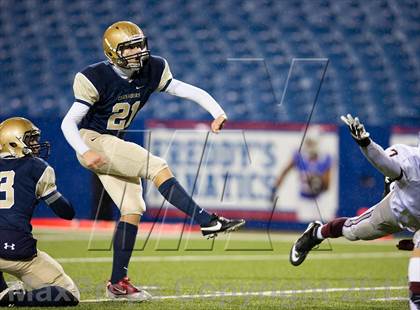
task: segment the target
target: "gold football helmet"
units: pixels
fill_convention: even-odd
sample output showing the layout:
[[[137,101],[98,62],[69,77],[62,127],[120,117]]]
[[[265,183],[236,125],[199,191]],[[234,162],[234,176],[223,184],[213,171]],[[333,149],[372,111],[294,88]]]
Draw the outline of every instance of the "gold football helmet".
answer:
[[[18,117],[12,117],[0,123],[0,152],[8,154],[13,157],[18,158],[32,155],[47,158],[49,154],[50,146],[49,142],[39,143],[41,132],[32,122],[24,118]]]
[[[147,39],[140,27],[133,23],[128,21],[119,21],[108,27],[103,36],[103,49],[106,56],[112,63],[122,68],[140,70],[147,61],[150,55],[150,52],[148,48]],[[125,49],[139,48],[140,52],[124,57],[123,53]]]

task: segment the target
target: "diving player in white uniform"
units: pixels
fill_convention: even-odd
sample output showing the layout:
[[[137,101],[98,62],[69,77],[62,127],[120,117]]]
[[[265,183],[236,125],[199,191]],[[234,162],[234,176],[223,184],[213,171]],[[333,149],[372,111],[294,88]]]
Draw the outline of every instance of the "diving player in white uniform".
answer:
[[[359,145],[362,152],[372,165],[393,182],[389,193],[378,203],[359,216],[351,218],[337,218],[325,224],[318,222],[311,222],[304,233],[294,244],[290,252],[290,262],[296,266],[300,265],[312,249],[326,238],[333,238],[344,237],[350,241],[375,239],[407,229],[415,233],[413,254],[410,260],[409,272],[410,292],[410,309],[419,309],[420,305],[420,144],[416,147],[400,144],[393,145],[385,150],[373,141],[357,117],[353,118],[349,113],[346,117],[342,116],[342,120],[349,127],[352,137]]]
[[[245,220],[229,220],[207,212],[198,206],[178,182],[163,159],[153,155],[139,145],[124,141],[121,134],[130,124],[139,110],[145,105],[152,92],[163,92],[195,101],[212,115],[214,119],[211,125],[212,131],[216,133],[220,131],[227,118],[222,108],[208,93],[201,89],[173,78],[167,61],[160,57],[151,55],[148,49],[147,39],[141,29],[131,22],[122,21],[113,24],[105,32],[103,38],[103,49],[108,60],[89,66],[76,74],[73,87],[76,100],[62,122],[62,130],[67,140],[77,153],[77,157],[81,165],[97,174],[104,187],[120,210],[121,218],[117,227],[113,243],[114,254],[112,275],[106,289],[107,295],[112,298],[126,298],[140,300],[146,300],[151,298],[150,294],[133,286],[127,277],[127,270],[136,237],[139,220],[146,208],[141,195],[142,191],[140,178],[150,179],[166,199],[173,205],[187,214],[200,224],[203,236],[214,237],[220,232],[233,231],[245,224]]]

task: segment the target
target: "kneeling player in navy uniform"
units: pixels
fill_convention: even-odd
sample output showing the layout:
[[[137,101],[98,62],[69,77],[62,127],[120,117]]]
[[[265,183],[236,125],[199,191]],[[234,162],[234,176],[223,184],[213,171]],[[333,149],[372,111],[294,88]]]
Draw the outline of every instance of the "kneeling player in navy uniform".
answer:
[[[72,279],[66,274],[60,264],[52,258],[48,254],[37,249],[36,242],[31,232],[32,228],[30,221],[35,207],[41,199],[60,217],[70,221],[74,216],[74,211],[70,203],[57,191],[54,170],[45,161],[38,157],[44,149],[49,150],[48,143],[39,144],[40,130],[27,119],[15,117],[6,120],[0,124],[0,306],[74,306],[78,304],[80,296],[79,291]],[[3,272],[13,275],[22,281],[26,289],[14,290],[8,287],[3,277]]]

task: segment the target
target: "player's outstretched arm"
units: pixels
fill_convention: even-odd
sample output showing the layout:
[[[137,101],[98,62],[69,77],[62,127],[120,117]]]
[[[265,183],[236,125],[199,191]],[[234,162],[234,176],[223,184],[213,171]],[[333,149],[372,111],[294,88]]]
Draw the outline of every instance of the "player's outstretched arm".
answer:
[[[206,110],[213,116],[214,120],[211,125],[212,131],[216,133],[220,131],[227,120],[227,117],[224,111],[221,107],[212,96],[202,89],[187,83],[174,79],[173,78],[169,85],[166,89],[165,92],[178,97],[191,100],[197,103]]]
[[[370,138],[370,134],[365,130],[364,126],[357,117],[353,118],[351,114],[347,114],[347,116],[341,116],[341,120],[347,125],[354,140],[358,143],[361,148],[361,150],[370,163],[384,175],[394,180],[402,178],[402,170],[400,164],[393,158],[392,154],[388,155],[381,146],[377,144]]]

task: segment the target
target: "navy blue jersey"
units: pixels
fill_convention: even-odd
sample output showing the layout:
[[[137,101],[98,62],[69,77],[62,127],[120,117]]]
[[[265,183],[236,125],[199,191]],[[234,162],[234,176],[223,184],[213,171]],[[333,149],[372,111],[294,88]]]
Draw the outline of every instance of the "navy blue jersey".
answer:
[[[74,82],[75,101],[82,103],[90,107],[89,111],[79,124],[79,129],[83,128],[93,130],[102,134],[107,134],[118,135],[119,131],[126,129],[130,124],[137,113],[145,104],[153,92],[157,90],[162,90],[169,84],[172,77],[169,70],[167,63],[164,59],[156,56],[150,56],[149,60],[139,73],[137,73],[130,79],[125,79],[118,74],[114,69],[112,64],[106,61],[91,65],[86,68],[77,74]]]
[[[33,157],[24,157],[16,159],[6,159],[0,158],[0,257],[7,259],[12,259],[16,260],[29,258],[36,254],[36,241],[31,234],[32,228],[30,223],[35,207],[41,198],[45,198],[56,191],[54,171],[46,162],[39,158]]]

